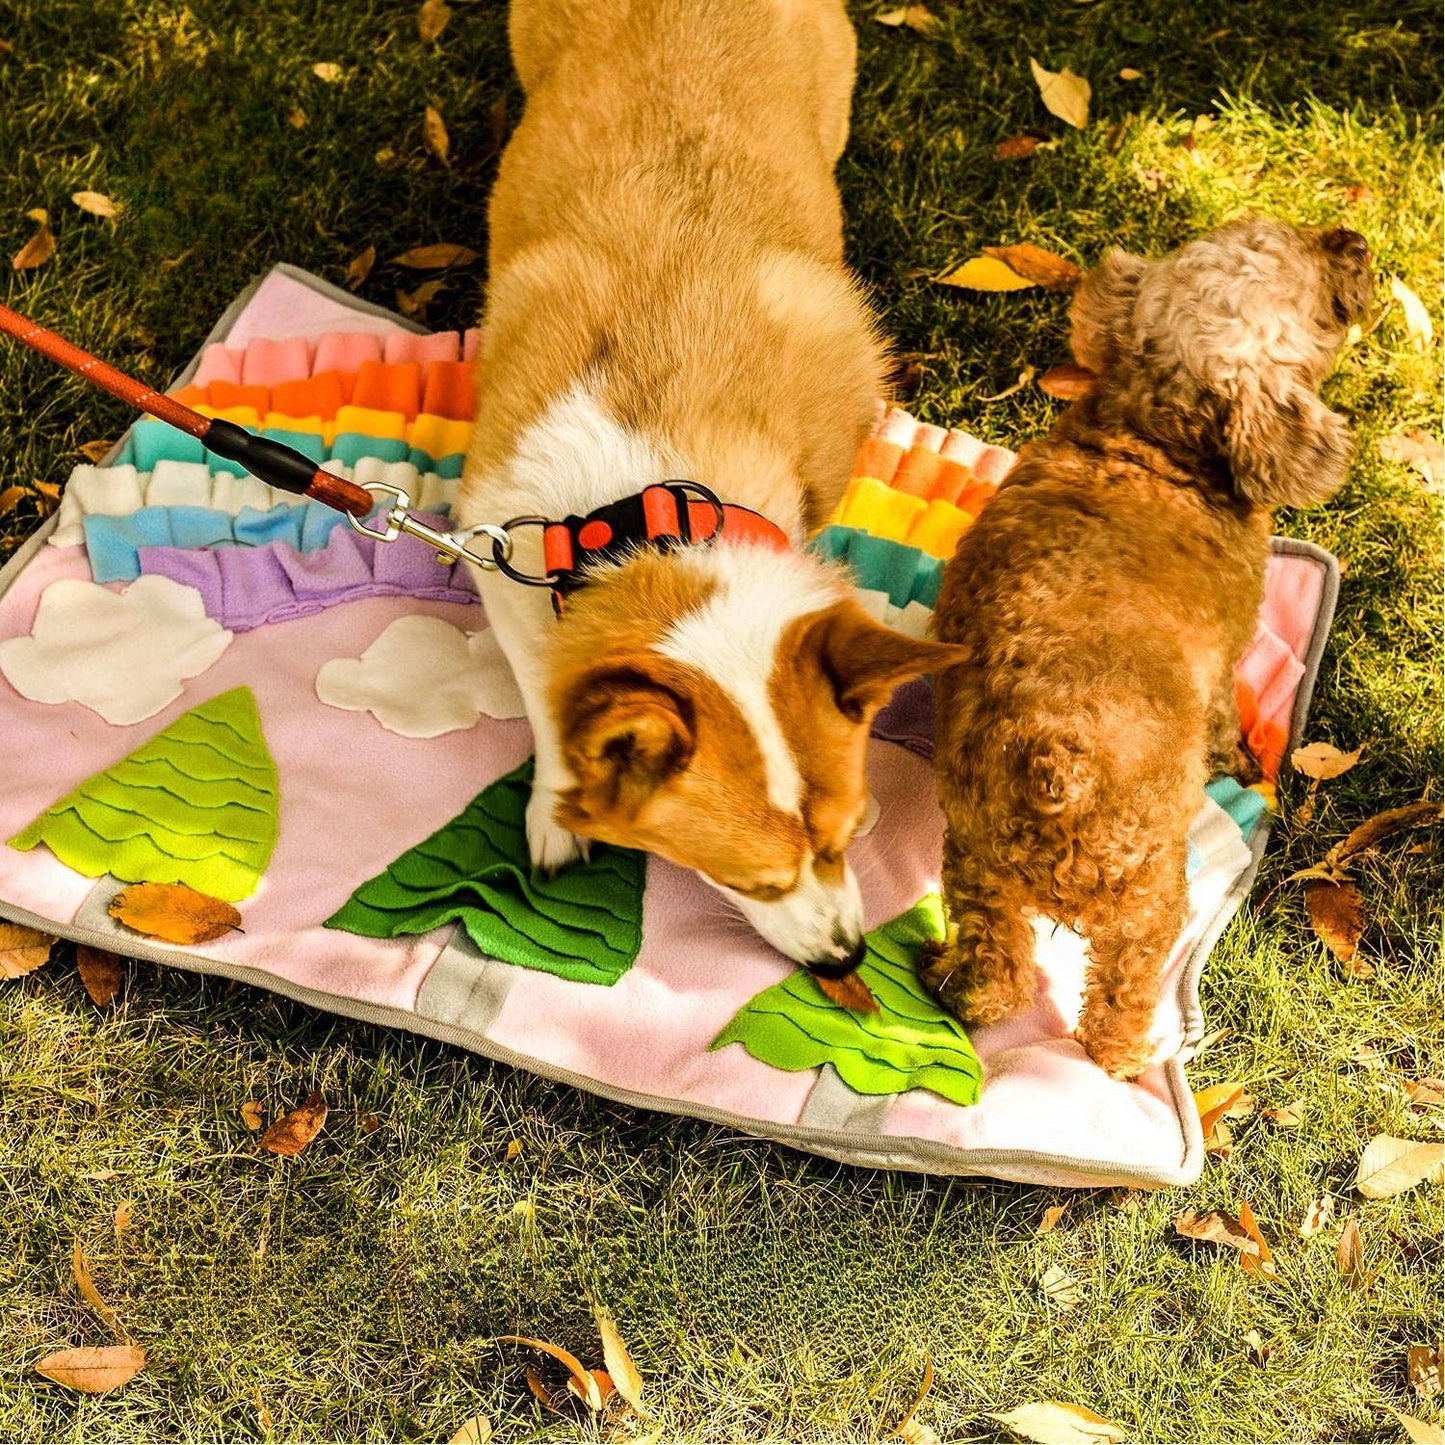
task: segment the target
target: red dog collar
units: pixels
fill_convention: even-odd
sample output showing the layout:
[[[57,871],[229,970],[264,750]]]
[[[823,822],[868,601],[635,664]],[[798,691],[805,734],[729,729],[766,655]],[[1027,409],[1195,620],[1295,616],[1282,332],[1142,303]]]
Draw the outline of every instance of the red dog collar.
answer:
[[[570,516],[560,522],[535,516],[514,519],[505,524],[508,531],[521,524],[542,526],[545,577],[531,577],[499,561],[500,570],[516,581],[551,588],[556,614],[562,615],[566,598],[586,584],[588,570],[600,564],[621,561],[644,546],[667,552],[683,546],[708,546],[720,539],[759,542],[783,551],[791,546],[783,530],[754,510],[721,501],[710,489],[691,481],[670,481],[648,486],[641,491],[581,516]]]

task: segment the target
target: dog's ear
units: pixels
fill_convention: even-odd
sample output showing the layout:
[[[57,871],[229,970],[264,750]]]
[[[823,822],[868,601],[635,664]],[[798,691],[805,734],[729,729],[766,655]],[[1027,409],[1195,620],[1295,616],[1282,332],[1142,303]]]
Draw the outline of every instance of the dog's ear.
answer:
[[[1079,365],[1101,374],[1132,353],[1131,324],[1141,279],[1149,264],[1145,260],[1115,248],[1095,267],[1085,274],[1076,291],[1070,314],[1072,352]]]
[[[1332,496],[1344,481],[1353,449],[1353,439],[1346,421],[1323,404],[1312,390],[1293,380],[1286,381],[1282,394],[1275,394],[1256,377],[1248,377],[1226,407],[1223,448],[1238,493],[1261,508],[1296,507],[1322,502]]]
[[[606,814],[631,820],[664,781],[686,768],[694,750],[695,738],[688,701],[640,666],[635,668],[610,664],[574,678],[561,699],[559,722],[565,759],[578,784],[565,801],[575,818],[595,819]]]
[[[886,704],[894,688],[906,680],[959,663],[965,654],[962,648],[932,641],[912,638],[873,619],[856,600],[849,598],[837,603],[820,614],[799,640],[801,655],[814,661],[831,687],[838,710],[852,722],[862,722]]]

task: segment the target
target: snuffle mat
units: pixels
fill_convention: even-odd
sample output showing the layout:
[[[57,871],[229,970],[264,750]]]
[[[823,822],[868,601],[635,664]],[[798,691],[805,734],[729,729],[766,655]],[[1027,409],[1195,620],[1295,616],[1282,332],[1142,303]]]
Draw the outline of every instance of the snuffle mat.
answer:
[[[862,885],[870,948],[862,971],[882,1010],[862,1017],[833,1006],[690,873],[614,848],[549,881],[530,875],[523,832],[531,734],[469,578],[408,537],[382,546],[355,535],[336,513],[271,490],[164,424],[141,419],[102,466],[75,469],[57,513],[0,573],[0,730],[13,766],[0,785],[0,915],[76,941],[241,980],[347,1016],[404,1027],[626,1103],[706,1118],[850,1163],[1078,1186],[1187,1184],[1199,1176],[1204,1148],[1183,1065],[1203,1031],[1196,986],[1208,951],[1246,894],[1266,839],[1270,790],[1218,779],[1201,799],[1190,842],[1191,916],[1171,958],[1154,1024],[1157,1060],[1137,1082],[1111,1081],[1071,1038],[1085,969],[1081,942],[1040,923],[1041,994],[1029,1013],[967,1034],[921,991],[912,968],[919,945],[942,930],[937,877],[943,832],[931,775],[932,695],[923,682],[901,688],[875,725],[868,766],[877,819],[849,853]],[[474,402],[475,334],[429,333],[284,265],[263,276],[228,311],[174,389],[196,407],[275,435],[356,480],[402,484],[418,509],[445,518],[456,493]],[[1014,454],[893,410],[881,416],[837,514],[811,544],[852,567],[866,605],[891,625],[922,634],[947,555],[1012,463]],[[1301,730],[1338,586],[1334,559],[1307,544],[1275,539],[1258,633],[1235,678],[1249,745],[1271,778]],[[238,905],[245,929],[196,950],[152,942],[112,921],[107,906],[128,881],[178,881]]]

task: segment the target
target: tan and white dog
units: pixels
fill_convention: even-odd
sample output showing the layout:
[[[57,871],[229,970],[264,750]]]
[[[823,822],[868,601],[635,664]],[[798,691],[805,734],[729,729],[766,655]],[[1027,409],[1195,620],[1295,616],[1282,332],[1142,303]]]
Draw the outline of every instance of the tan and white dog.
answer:
[[[832,171],[846,138],[856,42],[839,0],[516,0],[509,20],[515,64],[527,94],[526,111],[504,154],[490,206],[490,276],[480,362],[479,414],[457,512],[464,527],[521,516],[578,517],[668,479],[690,479],[776,523],[792,546],[727,539],[663,553],[647,545],[597,568],[557,622],[547,594],[494,573],[478,573],[487,615],[516,675],[536,738],[536,776],[526,824],[534,864],[553,870],[579,857],[588,838],[650,851],[704,875],[783,953],[827,976],[843,974],[862,958],[861,895],[843,856],[864,813],[868,724],[898,682],[952,661],[952,648],[908,639],[874,622],[850,596],[845,575],[800,549],[836,505],[883,386],[883,353],[874,323],[842,260],[841,209]],[[517,528],[513,566],[543,573],[539,531]]]

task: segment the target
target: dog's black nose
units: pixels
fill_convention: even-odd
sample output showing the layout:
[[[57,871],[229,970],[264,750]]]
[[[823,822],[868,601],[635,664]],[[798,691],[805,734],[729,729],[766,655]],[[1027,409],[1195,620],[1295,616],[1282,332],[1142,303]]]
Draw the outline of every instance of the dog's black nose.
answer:
[[[1344,228],[1335,228],[1323,233],[1320,242],[1323,248],[1331,253],[1352,259],[1361,260],[1369,259],[1370,253],[1369,245],[1365,237],[1359,232]]]
[[[866,947],[864,942],[860,937],[845,954],[841,951],[807,961],[803,966],[811,973],[823,978],[838,979],[854,972],[865,957]]]

